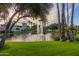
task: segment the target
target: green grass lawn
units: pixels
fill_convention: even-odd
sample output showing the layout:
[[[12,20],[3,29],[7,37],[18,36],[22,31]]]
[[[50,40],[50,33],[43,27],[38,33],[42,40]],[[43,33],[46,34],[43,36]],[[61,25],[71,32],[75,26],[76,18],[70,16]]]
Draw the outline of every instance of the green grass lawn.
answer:
[[[22,56],[20,55],[25,56],[63,56],[67,55],[68,56],[73,56],[71,55],[75,56],[78,56],[79,54],[79,42],[55,42],[57,41],[49,42],[15,42],[10,41],[6,42],[6,44],[4,48],[0,49],[0,55],[8,55],[15,56],[13,55],[18,56]]]

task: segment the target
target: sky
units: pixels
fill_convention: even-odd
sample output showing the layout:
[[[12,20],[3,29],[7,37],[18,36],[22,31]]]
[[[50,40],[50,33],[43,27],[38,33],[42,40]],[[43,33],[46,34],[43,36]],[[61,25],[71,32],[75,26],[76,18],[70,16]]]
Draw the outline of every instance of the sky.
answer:
[[[79,25],[79,4],[76,4],[75,7],[74,19],[74,24]]]

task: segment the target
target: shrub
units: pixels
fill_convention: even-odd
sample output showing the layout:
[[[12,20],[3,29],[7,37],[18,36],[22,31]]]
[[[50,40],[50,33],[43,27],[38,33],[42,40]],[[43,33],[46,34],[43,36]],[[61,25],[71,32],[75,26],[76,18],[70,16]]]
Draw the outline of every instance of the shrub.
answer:
[[[79,41],[79,37],[76,37],[76,41]]]
[[[79,34],[77,34],[76,37],[76,41],[79,41]]]

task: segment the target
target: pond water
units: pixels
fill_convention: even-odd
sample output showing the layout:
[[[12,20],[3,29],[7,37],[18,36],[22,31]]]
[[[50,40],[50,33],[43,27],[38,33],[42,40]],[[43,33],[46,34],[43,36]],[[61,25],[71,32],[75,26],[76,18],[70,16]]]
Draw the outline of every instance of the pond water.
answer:
[[[45,35],[41,34],[24,34],[16,36],[12,36],[14,37],[10,38],[14,41],[28,41],[26,42],[35,41],[52,41],[54,39],[51,38],[51,34],[49,33]]]

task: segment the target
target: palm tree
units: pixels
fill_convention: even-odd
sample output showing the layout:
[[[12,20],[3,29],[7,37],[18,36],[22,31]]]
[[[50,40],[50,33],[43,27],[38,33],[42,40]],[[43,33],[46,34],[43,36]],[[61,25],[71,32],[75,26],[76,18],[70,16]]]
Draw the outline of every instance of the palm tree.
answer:
[[[43,39],[45,42],[46,38],[45,36],[46,32],[46,23],[47,19],[45,18],[44,17],[42,21],[42,25],[43,35]]]
[[[59,4],[57,2],[57,8],[58,20],[58,26],[59,36],[61,40],[61,26],[60,19],[60,15]]]
[[[67,40],[69,40],[70,39],[69,28],[68,29],[69,25],[69,8],[68,3],[66,4],[67,8],[67,31],[66,29],[67,33]]]
[[[67,25],[69,25],[69,6],[67,2],[66,6],[67,4]]]
[[[73,27],[74,23],[73,24],[74,16],[74,9],[75,5],[76,4],[72,3],[72,10],[71,21],[71,39],[69,40],[74,41],[74,30],[73,32],[74,29],[74,25]]]
[[[65,38],[65,25],[64,27],[65,23],[64,25],[65,19],[65,3],[62,3],[62,16],[61,23],[62,21],[61,26],[61,37],[62,41],[63,41],[67,40]]]

